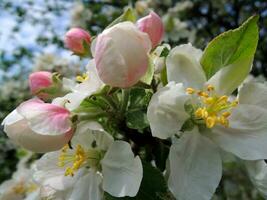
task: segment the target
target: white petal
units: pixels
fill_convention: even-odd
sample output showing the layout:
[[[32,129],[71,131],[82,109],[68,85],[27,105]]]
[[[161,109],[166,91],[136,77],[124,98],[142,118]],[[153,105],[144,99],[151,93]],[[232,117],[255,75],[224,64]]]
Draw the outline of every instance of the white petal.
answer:
[[[256,161],[247,161],[245,162],[248,172],[250,179],[254,185],[260,192],[263,195],[264,199],[267,199],[267,165],[264,160],[260,160]]]
[[[177,47],[170,51],[170,53],[167,58],[166,63],[167,69],[167,73],[168,81],[174,81],[177,83],[183,83],[185,87],[191,87],[199,89],[201,89],[206,81],[206,78],[201,66],[199,62],[199,60],[202,54],[201,50],[199,50],[195,48],[190,44],[184,44],[186,45],[181,45]]]
[[[40,193],[39,189],[38,189],[34,191],[27,195],[27,197],[23,200],[40,200]]]
[[[102,181],[102,179],[100,175],[92,171],[90,171],[90,172],[80,178],[75,185],[73,189],[72,193],[68,199],[66,200],[102,200],[103,198],[103,193],[100,186]]]
[[[59,149],[65,145],[70,139],[73,135],[71,133],[59,135],[42,135],[37,133],[33,131],[29,128],[28,123],[15,109],[14,111],[7,116],[3,122],[4,128],[4,130],[9,138],[14,142],[19,145],[29,150],[42,153],[43,152],[54,151]]]
[[[242,104],[249,104],[258,106],[262,108],[267,109],[267,85],[266,83],[250,82],[248,83],[243,84],[243,85],[239,90],[239,103]]]
[[[38,99],[32,99],[27,101],[26,101],[19,105],[17,109],[17,112],[25,118],[28,122],[30,128],[34,131],[40,134],[45,135],[57,135],[64,134],[72,130],[71,129],[70,113],[68,110],[63,107],[52,104],[46,103]]]
[[[56,105],[63,106],[69,110],[72,111],[79,107],[82,102],[87,96],[88,95],[83,93],[77,92],[72,92],[67,94],[63,97],[59,97],[54,99],[52,103],[52,104]]]
[[[60,155],[60,151],[49,153],[48,153],[44,155],[41,159],[36,162],[33,167],[34,171],[33,178],[37,183],[44,186],[48,186],[56,190],[65,190],[71,188],[84,173],[84,170],[82,169],[76,172],[73,177],[69,176],[65,176],[65,167],[60,167],[57,165],[59,156]]]
[[[203,136],[196,132],[192,132],[186,134],[171,146],[169,158],[170,162],[170,176],[168,181],[169,187],[172,192],[177,199],[186,200],[210,200],[218,185],[221,178],[222,172],[222,165],[219,151],[217,147],[207,138]]]
[[[94,141],[97,149],[106,151],[108,148],[113,142],[114,141],[112,136],[103,130],[102,126],[98,123],[93,121],[85,121],[80,123],[79,123],[77,127],[77,130],[74,137],[72,139],[72,144],[74,145],[79,144],[83,146],[84,147],[90,147],[90,144],[91,146]]]
[[[208,84],[210,84],[214,86],[216,90],[217,93],[223,95],[230,95],[234,90],[238,88],[238,87],[245,79],[251,70],[252,64],[253,59],[249,58],[248,59],[237,62],[225,67],[221,69],[217,72],[208,80]]]
[[[243,159],[247,160],[251,160],[266,159],[267,157],[267,110],[261,108],[256,106],[250,105],[241,104],[234,108],[232,113],[229,119],[230,127],[226,128],[219,126],[213,128],[210,138],[226,151],[230,152]]]
[[[102,166],[103,182],[103,189],[107,192],[113,196],[117,197],[121,197],[128,196],[132,197],[136,196],[140,186],[143,175],[142,164],[140,159],[138,156],[134,157],[130,144],[126,142],[122,141],[115,141],[111,146],[105,155],[103,160],[101,162]]]
[[[70,194],[72,191],[72,189],[64,190],[65,191],[57,190],[56,190],[47,185],[45,186],[41,186],[40,191],[40,196],[38,196],[42,199],[57,200],[68,200],[68,198]],[[38,200],[40,200],[39,198]]]
[[[63,87],[65,90],[69,91],[73,91],[76,85],[76,82],[74,80],[63,77],[62,81]]]
[[[175,85],[173,81],[166,86],[155,93],[152,98],[149,104],[148,109],[147,115],[150,125],[153,137],[154,136],[162,139],[166,139],[174,134],[179,132],[185,120],[189,118],[189,115],[185,112],[184,105],[189,98],[190,97],[186,94],[182,84],[176,84]]]
[[[122,22],[111,27],[102,32],[97,38],[95,49],[95,59],[99,77],[107,84],[118,87],[129,87],[137,83],[140,78],[144,75],[147,70],[148,64],[148,57],[147,53],[149,53],[151,47],[151,43],[148,35],[138,30],[134,24],[130,22]]]

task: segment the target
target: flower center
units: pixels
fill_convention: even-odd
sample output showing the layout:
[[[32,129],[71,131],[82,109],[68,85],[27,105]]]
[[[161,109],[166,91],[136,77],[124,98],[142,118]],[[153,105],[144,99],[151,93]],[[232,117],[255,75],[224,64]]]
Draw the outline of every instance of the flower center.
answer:
[[[81,83],[89,79],[89,77],[87,73],[84,73],[81,75],[76,76],[76,81],[79,83]]]
[[[103,157],[102,152],[95,149],[91,149],[85,150],[82,146],[78,144],[75,148],[76,149],[70,149],[70,147],[67,143],[61,150],[61,153],[58,159],[58,166],[60,167],[64,167],[67,165],[65,172],[65,176],[74,176],[74,173],[83,167],[87,167],[92,168],[99,169],[100,159],[101,161],[102,155]]]
[[[34,192],[38,188],[36,184],[33,183],[27,184],[23,182],[20,182],[12,188],[14,192],[14,193],[22,195],[25,195],[29,193]]]
[[[230,126],[229,125],[229,121],[228,118],[231,114],[231,110],[238,105],[238,101],[237,100],[231,101],[229,101],[229,97],[225,95],[221,96],[215,93],[215,89],[212,85],[208,85],[205,90],[201,91],[196,90],[193,88],[188,88],[187,87],[186,92],[191,95],[196,95],[197,97],[200,101],[201,102],[195,106],[197,107],[194,107],[194,112],[193,116],[196,122],[204,122],[207,128],[211,128],[215,126],[216,124],[220,124],[226,127]]]

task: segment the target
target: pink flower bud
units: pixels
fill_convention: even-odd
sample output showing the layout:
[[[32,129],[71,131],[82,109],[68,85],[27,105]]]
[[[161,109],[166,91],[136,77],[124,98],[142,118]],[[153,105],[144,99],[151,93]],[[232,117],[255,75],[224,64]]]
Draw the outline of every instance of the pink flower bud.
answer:
[[[47,103],[44,102],[38,99],[32,99],[24,102],[6,117],[1,125],[4,125],[4,130],[7,134],[9,138],[19,145],[29,150],[36,152],[46,152],[58,150],[62,148],[66,144],[67,144],[72,137],[73,133],[71,118],[71,114],[68,110],[63,107]]]
[[[72,51],[76,54],[81,55],[86,55],[89,49],[85,49],[84,43],[88,45],[89,46],[91,41],[91,37],[89,33],[84,30],[80,28],[72,28],[66,33],[65,38],[65,45]]]
[[[29,84],[31,92],[31,93],[40,97],[45,96],[45,94],[39,91],[42,89],[48,88],[48,87],[52,86],[53,83],[52,78],[52,74],[51,72],[41,71],[37,71],[39,72],[35,72],[31,74],[30,73],[29,80]]]
[[[142,18],[137,21],[137,27],[143,32],[147,33],[149,36],[152,43],[152,47],[154,48],[160,43],[164,33],[164,28],[163,23],[161,19],[156,13],[152,11],[150,14]]]
[[[108,85],[115,87],[119,87],[124,88],[130,87],[137,83],[142,76],[146,73],[148,66],[148,60],[149,62],[148,54],[151,48],[151,43],[148,35],[138,30],[136,26],[130,22],[123,22],[115,25],[107,29],[101,34],[97,38],[95,46],[93,45],[92,51],[95,58],[96,66],[98,74],[101,80]]]

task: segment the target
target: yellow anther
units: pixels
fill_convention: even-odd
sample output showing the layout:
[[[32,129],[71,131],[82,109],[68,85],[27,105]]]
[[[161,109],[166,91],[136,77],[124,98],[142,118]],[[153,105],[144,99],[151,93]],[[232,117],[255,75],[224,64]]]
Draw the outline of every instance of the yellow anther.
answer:
[[[203,100],[205,104],[210,104],[214,103],[214,98],[213,97],[210,97],[206,98]]]
[[[84,74],[76,76],[76,81],[80,83],[81,83],[89,79],[89,78],[88,74],[84,73]]]
[[[220,117],[219,118],[219,123],[224,126],[227,127],[229,126],[229,121],[226,117],[222,116]]]
[[[232,114],[229,112],[223,112],[222,115],[223,117],[227,118]]]
[[[195,112],[195,116],[198,118],[202,118],[202,108],[198,108]]]
[[[68,175],[73,176],[74,176],[74,172],[72,168],[71,167],[67,167],[66,171],[65,172],[65,176],[70,176]]]
[[[239,104],[238,100],[236,100],[232,102],[232,106],[235,107]]]
[[[204,97],[209,97],[209,96],[206,92],[200,91],[198,93],[199,96]]]
[[[214,127],[215,123],[216,125],[216,118],[217,120],[216,116],[209,116],[209,118],[208,116],[206,120],[205,120],[207,128],[211,128]]]
[[[219,103],[227,103],[228,99],[228,96],[224,95],[224,96],[219,97],[218,102]]]
[[[21,182],[19,183],[13,187],[13,189],[14,193],[23,195],[24,194],[26,193],[26,188],[24,186],[23,182]]]
[[[208,92],[213,91],[214,91],[215,87],[214,89],[214,86],[210,85],[207,86],[207,91],[210,91]]]
[[[224,95],[220,96],[210,91],[215,91],[215,90],[214,86],[210,85],[208,85],[206,91],[198,91],[192,88],[190,88],[189,92],[192,91],[197,91],[197,95],[199,96],[200,103],[198,104],[194,114],[195,119],[197,119],[196,123],[201,123],[205,122],[207,128],[211,128],[218,124],[228,127],[229,126],[229,122],[228,118],[231,114],[231,109],[239,104],[237,100],[231,102],[228,96]]]
[[[68,161],[66,162],[71,162],[73,163],[72,166],[67,167],[65,172],[65,176],[73,176],[76,171],[85,163],[86,159],[86,153],[82,146],[77,144],[75,152],[72,152],[72,154],[67,154],[67,150],[69,149],[69,146],[64,146],[61,151],[61,154],[58,159],[59,160],[58,165],[60,167],[64,167],[66,159]]]
[[[204,108],[198,108],[195,112],[195,116],[198,118],[204,118],[208,117],[208,113],[206,109]]]
[[[31,193],[37,190],[38,188],[38,186],[36,184],[32,183],[31,184],[27,186],[26,193]]]
[[[186,91],[188,94],[194,94],[195,93],[195,89],[191,88],[187,88]]]
[[[64,146],[61,150],[61,151],[65,153],[69,148],[69,145],[67,144],[65,145]]]

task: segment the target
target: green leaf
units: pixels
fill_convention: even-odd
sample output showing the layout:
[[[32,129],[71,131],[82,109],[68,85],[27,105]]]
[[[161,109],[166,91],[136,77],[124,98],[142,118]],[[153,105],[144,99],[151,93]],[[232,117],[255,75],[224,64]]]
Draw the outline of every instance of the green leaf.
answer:
[[[167,57],[169,54],[170,50],[166,47],[165,46],[160,55],[160,57]]]
[[[253,58],[256,50],[258,41],[259,33],[257,24],[259,17],[256,15],[251,17],[238,28],[233,30],[231,30],[221,34],[210,42],[204,51],[203,55],[200,62],[203,68],[208,79],[210,78],[218,71],[222,68],[229,66],[229,65],[243,60],[249,58]],[[243,66],[243,68],[248,68],[251,66]]]
[[[148,123],[146,112],[145,112],[141,110],[135,110],[137,111],[127,112],[126,117],[126,124],[129,128],[134,129],[140,130],[145,128],[149,126],[149,121]]]
[[[138,193],[137,196],[133,197],[125,197],[121,198],[113,197],[107,193],[104,194],[104,200],[169,200],[173,199],[169,194],[166,182],[162,174],[158,169],[154,168],[151,164],[147,163],[143,163],[143,179]]]
[[[106,29],[111,27],[121,22],[127,21],[134,22],[136,21],[136,17],[134,13],[133,9],[129,8],[127,8],[125,12],[120,16],[116,19],[110,24],[106,27]]]
[[[143,88],[132,88],[130,94],[130,101],[129,110],[135,109],[138,108],[147,108],[148,105],[152,96],[152,92]]]
[[[146,73],[140,80],[140,81],[145,83],[149,85],[150,85],[153,79],[154,71],[155,69],[152,58],[149,56],[149,61],[148,68]]]

